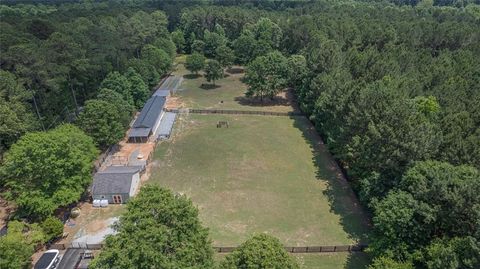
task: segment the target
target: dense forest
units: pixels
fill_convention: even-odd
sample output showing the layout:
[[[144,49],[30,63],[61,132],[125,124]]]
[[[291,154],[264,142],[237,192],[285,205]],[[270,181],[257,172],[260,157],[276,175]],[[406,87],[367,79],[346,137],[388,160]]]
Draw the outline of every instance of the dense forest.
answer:
[[[119,141],[135,110],[141,108],[150,91],[170,69],[176,52],[190,54],[186,64],[194,71],[202,68],[197,62],[209,58],[226,67],[234,63],[246,66],[247,97],[270,98],[286,87],[293,89],[301,109],[310,119],[349,178],[351,184],[372,217],[373,227],[369,250],[375,258],[370,268],[480,268],[480,8],[478,1],[398,1],[387,1],[146,1],[123,1],[9,5],[0,5],[0,114],[0,153],[10,150],[4,157],[1,182],[8,190],[6,197],[24,205],[20,215],[34,216],[31,221],[46,221],[58,205],[68,205],[70,200],[52,198],[40,208],[38,200],[65,191],[62,185],[58,189],[30,190],[32,183],[18,184],[14,175],[22,174],[35,183],[38,175],[17,170],[20,163],[29,163],[23,153],[36,149],[35,144],[78,127],[60,124],[72,122],[92,138],[95,145],[102,149]],[[69,170],[65,178],[80,176]],[[77,188],[73,196],[79,198],[82,190]],[[115,123],[108,131],[101,126]],[[37,197],[35,204],[24,197]],[[95,149],[89,149],[88,160]]]

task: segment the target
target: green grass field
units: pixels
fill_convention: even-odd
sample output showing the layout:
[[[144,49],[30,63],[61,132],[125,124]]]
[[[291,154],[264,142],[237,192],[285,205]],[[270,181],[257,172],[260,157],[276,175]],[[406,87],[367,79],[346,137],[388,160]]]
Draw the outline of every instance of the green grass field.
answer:
[[[183,115],[177,122],[172,139],[159,145],[155,154],[155,162],[150,181],[154,182],[190,197],[199,208],[202,221],[208,227],[215,245],[224,246],[236,246],[253,234],[264,232],[274,235],[287,245],[297,246],[306,245],[334,245],[349,244],[362,238],[366,231],[361,213],[353,205],[350,189],[340,183],[334,166],[308,121],[303,117],[290,118],[286,117],[195,115]],[[215,128],[218,120],[227,120],[230,124],[230,128]]]
[[[277,237],[286,245],[292,246],[321,245],[344,245],[366,240],[368,225],[365,217],[356,201],[348,184],[342,177],[318,135],[305,117],[286,117],[239,115],[214,115],[180,114],[171,138],[157,146],[149,182],[163,186],[190,197],[199,210],[201,220],[210,230],[210,235],[215,246],[237,246],[255,233],[267,233]],[[180,63],[174,75],[186,75],[177,95],[183,107],[252,110],[285,111],[295,110],[288,102],[272,103],[260,106],[241,101],[247,87],[240,80],[242,74],[231,75],[217,82],[220,87],[209,89],[201,86],[207,82],[203,77],[192,78]],[[362,253],[327,253],[323,254],[294,254],[302,268],[330,268],[361,269],[366,267],[368,256]],[[230,128],[216,128],[217,121],[229,121]],[[222,255],[218,254],[216,259],[221,259]]]
[[[178,91],[176,96],[180,97],[184,107],[192,108],[215,109],[232,109],[270,111],[286,112],[293,111],[293,108],[287,99],[279,95],[274,102],[268,102],[264,103],[256,102],[249,102],[244,96],[247,86],[240,81],[244,73],[226,73],[226,77],[216,82],[216,87],[210,86],[204,77],[200,73],[198,77],[193,76],[184,68],[183,64],[178,64],[176,70],[173,74],[184,77],[183,83],[179,88],[184,90]],[[183,58],[176,60],[182,62]],[[233,69],[240,69],[238,67]]]

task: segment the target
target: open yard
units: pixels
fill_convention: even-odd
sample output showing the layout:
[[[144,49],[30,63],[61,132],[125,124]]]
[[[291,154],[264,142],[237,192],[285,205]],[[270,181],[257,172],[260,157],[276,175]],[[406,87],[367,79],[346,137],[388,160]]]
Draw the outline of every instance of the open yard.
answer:
[[[238,245],[254,233],[266,232],[279,238],[284,244],[293,246],[318,245],[336,245],[349,244],[362,239],[366,229],[363,216],[355,205],[349,187],[340,180],[335,166],[309,122],[303,117],[226,116],[214,115],[190,115],[181,115],[176,125],[172,139],[159,145],[156,152],[150,183],[156,183],[190,197],[199,208],[202,221],[209,227],[214,244],[218,246],[233,246]],[[230,128],[216,128],[216,123],[220,120],[226,120],[230,123]]]
[[[210,85],[202,75],[201,71],[198,76],[190,74],[183,65],[184,57],[177,58],[178,65],[173,75],[183,76],[183,81],[181,86],[175,97],[180,98],[179,106],[191,108],[216,109],[230,109],[271,111],[286,112],[295,110],[287,97],[292,93],[285,92],[276,97],[274,101],[269,101],[262,103],[258,101],[252,102],[245,98],[244,94],[248,87],[240,81],[244,74],[243,68],[237,66],[227,71],[224,78],[216,82],[216,86]]]

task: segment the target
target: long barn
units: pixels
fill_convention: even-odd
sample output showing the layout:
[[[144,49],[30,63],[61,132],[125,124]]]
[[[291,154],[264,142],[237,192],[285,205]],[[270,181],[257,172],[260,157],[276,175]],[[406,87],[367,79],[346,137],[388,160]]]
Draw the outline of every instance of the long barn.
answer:
[[[140,114],[136,119],[133,125],[128,134],[128,143],[143,143],[147,142],[150,136],[154,134],[159,125],[164,114],[163,108],[165,104],[166,100],[165,96],[154,95],[147,101]]]

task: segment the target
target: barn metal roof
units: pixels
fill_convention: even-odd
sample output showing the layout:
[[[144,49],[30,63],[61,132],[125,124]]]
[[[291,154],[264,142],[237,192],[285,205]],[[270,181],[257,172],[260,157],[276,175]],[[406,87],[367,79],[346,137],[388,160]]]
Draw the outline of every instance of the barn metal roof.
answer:
[[[131,128],[128,133],[128,137],[148,137],[150,133],[151,129],[152,128]]]
[[[140,114],[135,121],[132,128],[152,128],[160,115],[164,106],[166,100],[166,96],[152,96],[146,103],[143,108]]]

